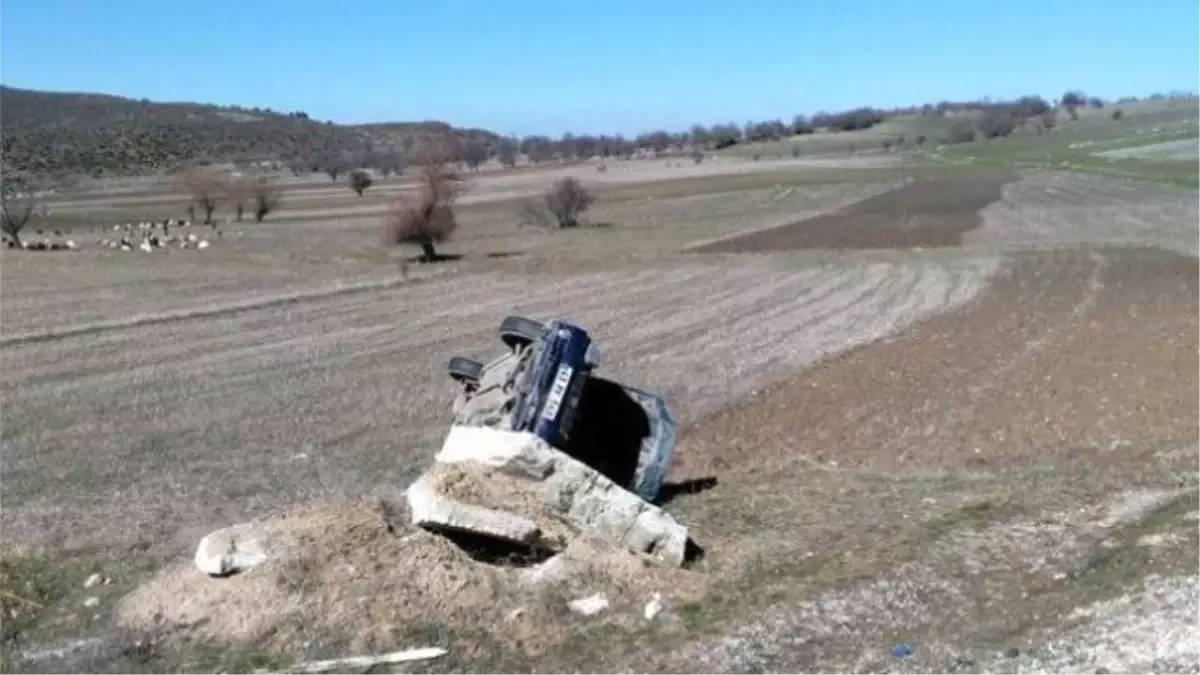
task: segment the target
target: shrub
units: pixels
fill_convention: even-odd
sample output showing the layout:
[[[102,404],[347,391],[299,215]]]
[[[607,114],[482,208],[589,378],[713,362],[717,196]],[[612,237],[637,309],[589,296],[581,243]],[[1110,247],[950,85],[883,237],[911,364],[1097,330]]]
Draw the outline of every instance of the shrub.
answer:
[[[278,209],[279,205],[279,201],[276,188],[264,177],[259,177],[253,184],[251,190],[251,195],[255,204],[255,221],[261,223],[268,214]]]
[[[969,121],[963,120],[952,126],[945,140],[946,143],[955,144],[975,141],[977,130]]]
[[[694,164],[698,165],[702,163],[704,159],[704,153],[697,148],[691,152],[690,156]]]
[[[1124,115],[1122,109],[1117,109],[1112,112],[1111,117],[1115,121],[1120,121]]]
[[[979,131],[986,138],[1000,138],[1009,136],[1016,128],[1020,120],[1012,111],[1003,109],[994,109],[985,113],[979,124]]]
[[[546,209],[554,218],[560,228],[577,227],[579,216],[588,210],[594,201],[594,197],[587,192],[579,181],[572,177],[566,177],[556,181],[545,196]]]
[[[351,189],[361,198],[365,190],[372,186],[373,181],[370,175],[366,170],[358,169],[351,172],[349,176],[349,181]]]
[[[427,138],[417,152],[417,189],[394,200],[381,230],[380,243],[385,246],[409,244],[419,246],[422,251],[421,260],[433,262],[439,259],[435,245],[448,240],[458,226],[450,204],[463,190],[460,177],[450,168],[450,155],[444,142]]]

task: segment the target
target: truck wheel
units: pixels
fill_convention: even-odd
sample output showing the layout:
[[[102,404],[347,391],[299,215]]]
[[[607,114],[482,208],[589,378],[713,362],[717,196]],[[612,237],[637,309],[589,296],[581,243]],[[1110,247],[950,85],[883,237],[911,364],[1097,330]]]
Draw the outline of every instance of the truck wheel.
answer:
[[[453,379],[461,383],[469,385],[477,385],[482,374],[483,368],[483,364],[476,360],[460,356],[454,356],[449,361],[447,367],[448,372]]]
[[[518,316],[508,316],[502,322],[500,328],[500,335],[503,342],[512,349],[516,349],[532,343],[539,339],[545,334],[546,328],[544,324],[530,319]]]

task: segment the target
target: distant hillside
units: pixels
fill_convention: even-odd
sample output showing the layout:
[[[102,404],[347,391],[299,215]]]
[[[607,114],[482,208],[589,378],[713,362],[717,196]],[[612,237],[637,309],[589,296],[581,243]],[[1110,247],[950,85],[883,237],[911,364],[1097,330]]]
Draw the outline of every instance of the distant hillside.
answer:
[[[20,169],[49,174],[86,173],[94,176],[131,174],[176,169],[189,162],[252,162],[273,161],[318,164],[365,154],[407,149],[422,130],[452,131],[459,139],[494,144],[498,137],[489,131],[455,129],[441,122],[391,123],[364,125],[338,125],[308,119],[305,114],[188,103],[160,103],[99,94],[34,91],[0,86],[0,129],[7,162]]]

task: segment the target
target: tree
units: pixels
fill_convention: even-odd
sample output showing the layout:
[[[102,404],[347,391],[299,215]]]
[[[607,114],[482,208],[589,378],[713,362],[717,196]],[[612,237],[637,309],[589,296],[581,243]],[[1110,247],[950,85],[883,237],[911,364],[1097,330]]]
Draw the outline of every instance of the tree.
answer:
[[[470,141],[463,146],[462,159],[472,171],[477,171],[482,164],[487,160],[489,153],[488,148],[482,141]]]
[[[1087,102],[1087,98],[1083,92],[1076,90],[1072,90],[1064,93],[1061,99],[1061,105],[1065,108],[1084,106]]]
[[[193,204],[203,209],[205,215],[204,224],[216,227],[211,216],[224,197],[228,196],[230,192],[227,180],[223,173],[210,167],[199,167],[183,171],[178,178],[179,185],[189,194]]]
[[[31,180],[20,172],[12,169],[5,162],[0,171],[0,230],[11,239],[14,245],[21,245],[20,232],[34,215],[38,202],[37,192]]]
[[[405,161],[402,153],[397,150],[388,150],[379,153],[377,159],[378,170],[382,176],[387,177],[393,173],[399,175],[403,173]]]
[[[504,166],[511,168],[515,167],[517,162],[518,142],[513,138],[503,138],[498,141],[496,149],[498,161]]]
[[[803,135],[815,133],[815,128],[811,121],[804,115],[796,115],[793,119],[791,126],[791,133],[794,135]]]
[[[324,172],[328,175],[332,182],[336,182],[339,175],[345,171],[346,167],[346,163],[343,157],[336,155],[328,155],[320,161],[320,170]]]
[[[381,230],[381,245],[390,246],[413,244],[422,248],[422,261],[433,262],[439,260],[435,245],[448,239],[458,226],[450,204],[463,192],[461,178],[449,167],[452,157],[444,140],[437,138],[426,138],[416,150],[416,173],[417,187],[415,191],[401,196],[394,200]]]
[[[260,177],[253,182],[251,194],[255,203],[255,221],[261,223],[269,213],[278,209],[279,205],[279,201],[276,188],[268,181],[266,177]]]
[[[366,190],[373,185],[373,181],[370,175],[366,170],[360,169],[356,169],[349,174],[349,181],[351,189],[361,198]]]

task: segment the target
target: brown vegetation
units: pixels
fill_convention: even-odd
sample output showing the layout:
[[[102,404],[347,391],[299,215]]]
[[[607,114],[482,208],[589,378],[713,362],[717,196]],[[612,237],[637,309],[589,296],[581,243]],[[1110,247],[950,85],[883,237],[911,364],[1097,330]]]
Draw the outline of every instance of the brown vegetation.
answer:
[[[20,232],[33,216],[38,203],[36,187],[23,172],[13,170],[8,164],[4,157],[0,157],[0,231],[15,244],[20,244]]]
[[[181,189],[189,195],[193,205],[200,207],[204,213],[204,224],[213,225],[212,214],[221,203],[231,195],[230,181],[225,173],[210,167],[198,167],[185,170],[177,176],[177,181]]]
[[[462,179],[450,167],[452,156],[444,139],[428,137],[415,152],[417,186],[415,191],[401,195],[394,200],[384,222],[380,236],[381,244],[389,247],[412,243],[422,249],[422,261],[433,262],[439,259],[435,245],[448,239],[458,226],[450,205],[463,191]]]
[[[370,188],[373,184],[373,180],[368,172],[362,169],[358,169],[351,172],[349,176],[350,188],[360,197],[362,197],[366,189]]]
[[[547,210],[553,215],[559,228],[569,228],[578,226],[578,217],[588,210],[595,200],[594,196],[587,192],[580,181],[572,177],[566,177],[556,181],[544,197]]]

